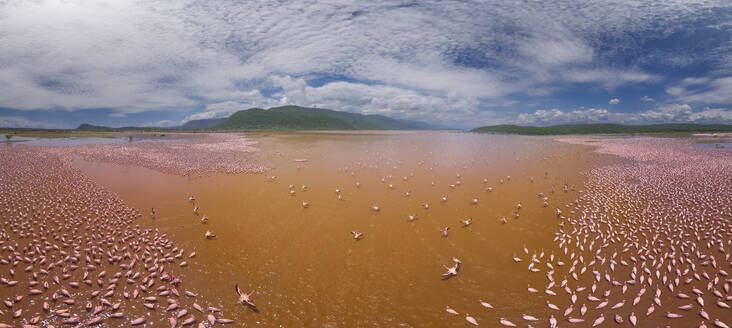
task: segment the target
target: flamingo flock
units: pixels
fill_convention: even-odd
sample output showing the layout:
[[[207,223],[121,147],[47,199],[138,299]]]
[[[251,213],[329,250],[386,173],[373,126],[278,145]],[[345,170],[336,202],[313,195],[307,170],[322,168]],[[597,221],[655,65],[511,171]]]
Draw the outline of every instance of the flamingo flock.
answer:
[[[554,239],[556,248],[549,257],[534,252],[530,259],[529,272],[545,272],[546,278],[545,295],[549,295],[547,303],[551,316],[548,320],[551,328],[558,325],[555,317],[563,317],[570,324],[601,326],[609,316],[617,324],[655,326],[658,322],[657,307],[666,310],[660,314],[669,325],[682,318],[694,317],[698,327],[728,327],[732,314],[729,310],[731,278],[728,272],[732,267],[732,222],[732,156],[728,153],[719,153],[690,150],[688,144],[672,140],[623,139],[603,141],[599,146],[599,152],[630,158],[633,162],[597,167],[590,172],[584,189],[577,200],[565,206],[570,215],[557,208],[558,228]],[[517,326],[503,317],[498,322],[505,326]],[[536,317],[521,315],[523,321],[535,321]],[[539,295],[539,289],[528,287],[528,293]],[[524,260],[514,255],[513,260],[518,266]],[[549,302],[567,304],[564,309]],[[584,142],[572,139],[563,141],[578,143]],[[581,303],[580,311],[573,310]],[[713,310],[717,317],[708,315]],[[524,248],[524,255],[531,253]]]
[[[162,141],[145,141],[117,144],[84,144],[57,150],[58,153],[66,153],[69,149],[86,160],[104,162],[117,164],[141,166],[162,172],[179,175],[197,177],[211,175],[215,173],[254,173],[267,171],[266,167],[243,158],[241,153],[251,153],[257,151],[256,142],[248,138],[235,134],[205,134],[192,136],[188,133]]]
[[[97,184],[72,165],[72,156],[25,146],[0,146],[0,256],[0,296],[4,305],[0,312],[0,327],[104,326],[144,325],[149,322],[169,321],[171,326],[230,324],[234,321],[222,316],[222,310],[185,286],[186,275],[192,274],[187,261],[196,253],[187,254],[166,235],[153,228],[142,228],[133,222],[141,216],[137,210],[127,205],[115,194]]]

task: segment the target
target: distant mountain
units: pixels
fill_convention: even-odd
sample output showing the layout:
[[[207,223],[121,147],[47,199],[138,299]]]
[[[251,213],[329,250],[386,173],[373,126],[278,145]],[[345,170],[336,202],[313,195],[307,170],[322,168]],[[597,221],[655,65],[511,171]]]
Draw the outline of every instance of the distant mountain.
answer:
[[[294,106],[283,106],[268,109],[252,108],[236,112],[227,118],[220,118],[193,120],[187,122],[181,126],[173,128],[145,127],[126,127],[114,128],[94,125],[86,123],[80,125],[76,130],[80,131],[103,132],[135,131],[148,131],[203,130],[224,131],[235,130],[413,130],[446,129],[421,122],[395,119],[381,115],[366,115],[323,109]]]
[[[86,123],[82,123],[78,128],[77,126],[76,131],[97,132],[109,132],[132,131],[150,131],[167,130],[171,130],[168,128],[143,127],[132,127],[134,126],[114,128],[103,126],[98,126]]]
[[[216,130],[412,130],[435,129],[437,128],[422,122],[417,122],[395,119],[380,115],[367,115],[315,108],[308,108],[297,106],[284,106],[267,109],[255,108],[239,111],[233,114],[222,123],[212,128]]]
[[[211,128],[222,123],[228,119],[226,118],[212,118],[210,119],[206,119],[192,120],[187,122],[183,125],[178,128],[185,129],[206,129]]]
[[[83,123],[75,130],[82,131],[103,132],[112,132],[117,130],[118,129],[102,126],[98,126],[85,123]]]
[[[671,123],[669,124],[635,125],[605,124],[581,124],[549,126],[545,127],[506,125],[485,126],[473,129],[471,132],[503,134],[544,135],[592,134],[623,134],[646,133],[692,133],[715,132],[732,132],[732,125],[720,124],[699,124]]]

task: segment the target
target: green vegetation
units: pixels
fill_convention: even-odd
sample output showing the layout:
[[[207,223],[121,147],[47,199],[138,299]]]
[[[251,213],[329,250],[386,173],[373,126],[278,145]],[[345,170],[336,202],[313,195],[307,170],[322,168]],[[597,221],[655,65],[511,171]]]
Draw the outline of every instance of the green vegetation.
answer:
[[[677,124],[632,125],[606,124],[584,124],[562,125],[542,127],[507,125],[501,125],[481,127],[469,131],[472,132],[502,134],[543,135],[595,134],[650,134],[673,133],[701,133],[724,132],[732,132],[732,125],[718,124]]]
[[[725,143],[732,142],[732,139],[727,139],[721,138],[723,139],[700,139],[696,140],[696,143],[699,144],[712,144]]]
[[[432,127],[423,123],[398,120],[379,115],[364,115],[323,109],[294,106],[285,106],[267,109],[255,108],[239,111],[231,115],[227,120],[212,129],[217,130],[408,130],[427,129]]]
[[[206,119],[192,120],[187,122],[183,125],[178,128],[182,129],[205,129],[212,128],[226,121],[228,118],[213,118],[211,119]]]

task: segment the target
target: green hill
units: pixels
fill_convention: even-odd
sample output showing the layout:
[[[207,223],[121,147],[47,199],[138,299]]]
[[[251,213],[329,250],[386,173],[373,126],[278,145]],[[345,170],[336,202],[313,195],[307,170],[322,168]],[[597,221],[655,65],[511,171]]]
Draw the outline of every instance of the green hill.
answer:
[[[217,130],[414,130],[435,128],[425,123],[399,120],[379,115],[366,115],[323,109],[294,106],[283,106],[267,109],[255,108],[239,111],[231,115],[227,120],[212,129]]]
[[[214,118],[210,119],[206,119],[192,120],[187,122],[178,128],[183,129],[204,129],[211,128],[224,122],[227,118]]]
[[[85,123],[84,123],[79,126],[76,130],[80,131],[101,132],[112,132],[117,131],[115,130],[117,129],[103,126],[98,126]]]
[[[472,132],[502,134],[545,135],[591,134],[628,134],[651,133],[700,133],[723,132],[732,132],[732,125],[720,124],[699,124],[671,123],[669,124],[635,125],[605,124],[581,124],[549,126],[545,127],[528,126],[506,125],[500,125],[480,127],[470,130]]]

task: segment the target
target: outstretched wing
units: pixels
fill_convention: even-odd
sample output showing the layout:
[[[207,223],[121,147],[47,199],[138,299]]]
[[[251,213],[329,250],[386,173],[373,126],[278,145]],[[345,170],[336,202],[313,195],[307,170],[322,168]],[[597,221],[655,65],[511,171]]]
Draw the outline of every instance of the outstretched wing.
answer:
[[[238,284],[235,285],[235,290],[237,294],[242,295],[243,293],[239,287],[238,288]]]

